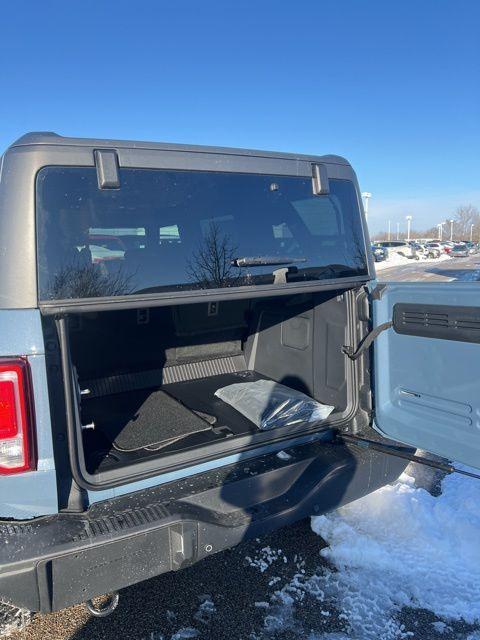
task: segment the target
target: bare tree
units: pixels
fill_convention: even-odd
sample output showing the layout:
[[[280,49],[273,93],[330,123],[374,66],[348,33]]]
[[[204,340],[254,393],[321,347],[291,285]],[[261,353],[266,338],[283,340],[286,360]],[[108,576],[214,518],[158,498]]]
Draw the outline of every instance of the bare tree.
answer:
[[[192,259],[187,262],[187,272],[190,278],[201,288],[214,288],[242,285],[243,275],[240,269],[232,264],[238,249],[231,243],[229,236],[222,232],[218,224],[211,220],[206,234],[197,251],[193,253]]]
[[[118,296],[119,295],[126,295],[132,292],[131,280],[132,276],[127,276],[123,273],[121,268],[113,273],[106,273],[101,271],[96,264],[88,264],[80,266],[73,263],[62,267],[54,276],[48,291],[48,296],[53,299],[61,299]]]
[[[404,231],[398,231],[398,239],[396,228],[394,232],[393,229],[390,234],[390,241],[405,240],[407,237],[407,233]],[[385,241],[389,240],[387,231],[381,231],[372,235],[372,241]],[[420,237],[430,237],[425,235],[426,232],[421,232],[415,229],[411,229],[410,234],[412,239]]]
[[[461,240],[470,240],[471,236],[475,242],[480,242],[480,212],[477,207],[470,204],[459,206],[452,215],[444,220],[442,233],[443,239],[450,239],[451,224],[450,220],[453,220],[453,239],[458,241]],[[439,230],[436,225],[425,230],[411,230],[411,238],[428,238],[437,239],[439,236]],[[373,235],[374,240],[385,240],[389,237],[386,231],[380,231]],[[399,239],[404,239],[407,235],[403,231],[399,235]],[[396,233],[391,232],[391,240],[396,239]]]
[[[473,230],[473,235],[478,241],[478,233],[480,229],[480,211],[474,206],[470,204],[458,207],[455,212],[454,231],[454,236],[460,240],[470,240],[471,230]]]
[[[433,239],[439,240],[439,230],[437,226],[435,226],[427,229],[418,235],[418,237]]]

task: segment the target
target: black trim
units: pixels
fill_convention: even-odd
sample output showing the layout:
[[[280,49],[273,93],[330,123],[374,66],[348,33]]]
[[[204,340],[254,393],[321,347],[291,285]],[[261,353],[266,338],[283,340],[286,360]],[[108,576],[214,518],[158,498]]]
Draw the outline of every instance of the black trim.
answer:
[[[316,163],[317,164],[312,164],[312,186],[313,194],[317,196],[329,194],[330,190],[327,168],[325,165]]]
[[[366,335],[355,352],[350,346],[343,346],[343,352],[350,360],[354,361],[358,359],[365,351],[367,351],[377,337],[383,332],[387,330],[393,326],[392,321],[388,321],[376,327]]]
[[[178,305],[231,300],[252,299],[275,296],[290,295],[297,293],[311,293],[323,291],[338,290],[342,291],[366,285],[370,278],[366,275],[347,278],[326,280],[321,282],[313,281],[302,283],[289,283],[280,285],[262,285],[193,291],[173,291],[151,294],[136,294],[106,298],[93,298],[39,301],[39,307],[42,314],[46,316],[59,315],[73,313],[77,314],[104,311],[115,311],[123,309],[151,308],[163,306]]]
[[[233,546],[244,540],[264,534],[313,514],[319,515],[352,501],[396,479],[405,468],[406,462],[390,455],[339,442],[318,442],[286,449],[290,457],[287,461],[273,453],[177,481],[95,504],[84,514],[61,514],[23,523],[0,523],[0,594],[15,605],[42,612],[57,610],[139,582],[148,578],[192,564],[211,554]]]
[[[95,150],[94,155],[99,189],[120,189],[120,182],[118,160],[116,151],[111,149],[105,150]]]
[[[377,284],[371,293],[371,299],[374,300],[381,300],[385,291],[388,285],[380,283],[382,284]]]
[[[480,343],[480,308],[476,307],[445,305],[433,305],[398,303],[393,306],[393,328],[399,334],[422,337],[474,343]]]
[[[361,435],[342,434],[341,439],[348,442],[354,442],[359,446],[372,449],[380,452],[407,460],[412,462],[439,470],[447,474],[456,473],[471,478],[480,479],[480,475],[472,472],[457,468],[450,464],[437,460],[428,459],[423,456],[414,455],[415,450],[410,447],[387,444],[380,442],[374,441],[361,437]]]

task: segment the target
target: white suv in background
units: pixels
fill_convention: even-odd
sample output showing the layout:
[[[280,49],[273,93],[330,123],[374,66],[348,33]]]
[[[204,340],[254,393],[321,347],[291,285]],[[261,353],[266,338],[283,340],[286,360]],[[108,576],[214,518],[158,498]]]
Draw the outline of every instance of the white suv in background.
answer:
[[[416,253],[412,247],[405,241],[385,241],[375,242],[375,245],[383,247],[388,249],[389,254],[396,253],[403,256],[408,258],[412,258],[416,257]]]

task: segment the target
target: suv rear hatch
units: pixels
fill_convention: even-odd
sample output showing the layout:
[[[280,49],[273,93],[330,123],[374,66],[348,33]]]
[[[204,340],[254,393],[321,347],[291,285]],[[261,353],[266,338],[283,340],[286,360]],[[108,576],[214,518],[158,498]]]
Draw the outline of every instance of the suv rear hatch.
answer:
[[[354,292],[329,291],[322,293],[216,303],[216,315],[210,316],[208,303],[68,316],[60,321],[69,370],[65,373],[72,383],[67,390],[71,398],[79,451],[87,475],[97,479],[123,477],[141,462],[145,471],[173,468],[272,441],[291,438],[301,433],[322,430],[351,418],[355,394],[352,389],[353,365],[341,352],[344,344],[353,344],[349,319],[353,306]],[[301,422],[264,431],[214,394],[220,389],[235,383],[255,382],[261,380],[273,380],[335,408],[328,419],[319,423]],[[55,395],[61,387],[52,380],[51,389]]]
[[[312,177],[228,172],[154,170],[113,167],[114,179],[106,182],[99,168],[46,166],[37,176],[37,208],[39,285],[45,332],[58,347],[50,351],[50,394],[57,424],[67,412],[70,458],[80,484],[90,488],[110,486],[252,448],[344,423],[353,417],[358,392],[354,367],[342,353],[342,347],[357,342],[356,291],[368,278],[368,264],[357,190],[352,179],[326,179],[326,168],[314,165]],[[214,393],[235,382],[273,380],[335,408],[329,419],[321,424],[301,423],[264,432]],[[62,363],[64,398],[59,398],[59,373],[54,364]]]

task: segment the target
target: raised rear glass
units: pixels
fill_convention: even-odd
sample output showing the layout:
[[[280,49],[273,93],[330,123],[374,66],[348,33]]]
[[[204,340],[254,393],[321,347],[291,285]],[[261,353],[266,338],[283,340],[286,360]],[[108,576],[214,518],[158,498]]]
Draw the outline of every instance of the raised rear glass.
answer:
[[[282,282],[287,284],[368,275],[367,258],[356,189],[351,181],[330,179],[330,195],[314,196],[310,178],[251,174],[139,169],[120,169],[120,189],[99,189],[95,168],[51,166],[38,173],[36,195],[39,297],[43,300],[118,296],[175,291],[267,285]]]

